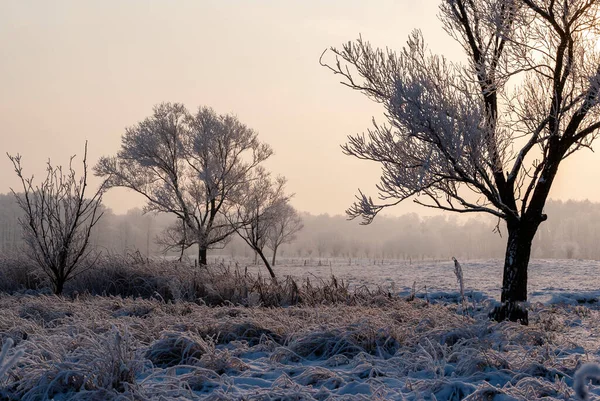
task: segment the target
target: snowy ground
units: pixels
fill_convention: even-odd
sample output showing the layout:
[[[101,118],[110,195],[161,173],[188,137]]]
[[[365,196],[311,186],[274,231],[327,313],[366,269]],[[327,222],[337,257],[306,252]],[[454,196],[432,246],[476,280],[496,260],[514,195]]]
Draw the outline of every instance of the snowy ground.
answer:
[[[89,400],[387,400],[575,400],[572,388],[574,371],[581,363],[600,360],[600,313],[597,309],[598,262],[578,261],[533,261],[530,276],[532,297],[529,328],[508,322],[494,323],[484,317],[499,294],[501,264],[496,261],[462,261],[467,293],[480,294],[470,300],[467,317],[456,303],[457,289],[452,262],[375,265],[365,262],[351,266],[276,266],[277,273],[308,277],[316,283],[332,273],[355,286],[381,286],[407,294],[415,281],[421,298],[412,302],[377,297],[369,305],[273,308],[209,307],[188,303],[165,304],[156,300],[140,300],[100,297],[83,297],[73,300],[44,296],[0,296],[0,332],[3,339],[11,337],[25,354],[0,380],[0,400]],[[591,385],[591,399],[600,400],[600,387]]]

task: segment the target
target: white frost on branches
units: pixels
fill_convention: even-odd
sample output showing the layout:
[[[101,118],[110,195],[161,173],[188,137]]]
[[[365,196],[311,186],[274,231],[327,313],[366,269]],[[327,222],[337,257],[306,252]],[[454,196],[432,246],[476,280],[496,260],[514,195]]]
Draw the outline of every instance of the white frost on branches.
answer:
[[[217,115],[211,108],[199,108],[196,114],[189,113],[182,104],[163,103],[155,107],[153,115],[127,130],[123,136],[121,149],[115,157],[102,157],[96,167],[96,174],[107,178],[109,187],[126,187],[144,196],[147,200],[146,211],[174,213],[180,223],[173,226],[163,238],[174,246],[184,248],[196,244],[203,250],[222,245],[234,231],[225,216],[239,200],[243,190],[247,186],[256,167],[273,154],[270,146],[259,141],[257,133],[243,124],[233,115]]]
[[[600,26],[598,19],[600,8],[598,1],[578,0],[563,2],[532,0],[445,0],[440,7],[440,18],[445,30],[462,45],[467,57],[465,66],[429,52],[420,30],[413,32],[401,52],[374,48],[362,38],[331,50],[335,61],[322,64],[341,77],[344,85],[361,92],[384,106],[387,124],[375,123],[366,133],[349,137],[343,149],[346,154],[381,164],[382,174],[378,189],[380,203],[360,193],[347,212],[351,218],[361,217],[366,225],[384,208],[415,196],[415,202],[425,206],[459,212],[487,212],[504,219],[520,220],[529,210],[538,218],[560,161],[578,149],[589,146],[600,128],[598,105],[600,58],[595,48]]]

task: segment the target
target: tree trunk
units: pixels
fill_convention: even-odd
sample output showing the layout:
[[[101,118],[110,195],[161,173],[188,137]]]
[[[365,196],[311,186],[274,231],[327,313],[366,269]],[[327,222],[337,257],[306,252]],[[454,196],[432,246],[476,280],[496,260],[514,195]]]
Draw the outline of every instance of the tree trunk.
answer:
[[[532,242],[537,230],[537,224],[531,224],[526,222],[522,222],[518,224],[508,224],[508,238],[504,264],[503,279],[501,298],[502,305],[494,310],[491,316],[497,321],[510,320],[524,324],[528,324],[528,311],[519,303],[527,301],[528,264],[530,259]]]
[[[61,278],[56,278],[54,285],[54,294],[57,295],[61,295],[63,291],[65,280]]]
[[[207,264],[207,249],[199,246],[198,257],[198,259],[199,265],[206,266]]]
[[[276,258],[277,248],[279,247],[275,246],[273,250],[272,262],[271,265],[274,266],[275,266],[276,262]]]
[[[260,256],[268,271],[272,279],[275,279],[275,274],[272,268],[267,259],[261,250],[256,250],[256,253]]]

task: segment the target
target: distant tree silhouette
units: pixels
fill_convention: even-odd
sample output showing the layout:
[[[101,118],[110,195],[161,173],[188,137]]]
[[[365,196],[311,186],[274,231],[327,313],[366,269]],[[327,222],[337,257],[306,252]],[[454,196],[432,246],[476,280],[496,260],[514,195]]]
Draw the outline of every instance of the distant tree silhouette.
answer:
[[[272,259],[272,265],[275,266],[277,252],[280,246],[284,244],[288,244],[294,241],[298,232],[303,228],[302,219],[294,207],[289,204],[290,203],[286,201],[277,203],[273,212],[273,220],[267,238],[268,245],[273,252]]]
[[[262,260],[272,278],[277,277],[264,253],[264,249],[274,228],[280,219],[280,213],[283,204],[287,204],[290,197],[283,192],[286,181],[283,177],[271,178],[269,173],[259,168],[256,175],[246,188],[240,202],[235,206],[235,211],[231,216],[231,222],[240,236]]]

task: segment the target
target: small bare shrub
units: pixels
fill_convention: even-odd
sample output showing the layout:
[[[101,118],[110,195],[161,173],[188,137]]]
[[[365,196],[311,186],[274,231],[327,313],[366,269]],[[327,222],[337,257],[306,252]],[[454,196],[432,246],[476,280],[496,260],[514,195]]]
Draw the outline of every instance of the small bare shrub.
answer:
[[[33,184],[33,176],[27,179],[24,175],[20,155],[8,156],[22,185],[22,193],[18,193],[11,189],[18,205],[24,211],[24,217],[18,219],[23,231],[23,237],[29,249],[28,255],[50,279],[55,294],[61,294],[66,283],[81,272],[93,266],[96,253],[88,247],[92,230],[102,216],[101,202],[105,190],[104,183],[100,185],[99,189],[89,197],[87,177],[87,143],[86,141],[81,176],[78,178],[72,164],[75,155],[70,159],[68,170],[63,171],[61,166],[55,167],[48,160],[46,178],[37,185]]]

